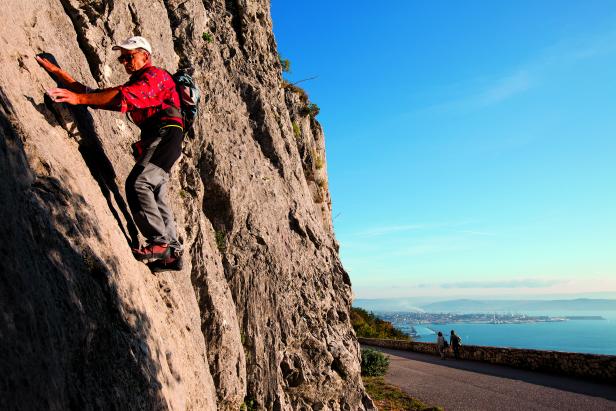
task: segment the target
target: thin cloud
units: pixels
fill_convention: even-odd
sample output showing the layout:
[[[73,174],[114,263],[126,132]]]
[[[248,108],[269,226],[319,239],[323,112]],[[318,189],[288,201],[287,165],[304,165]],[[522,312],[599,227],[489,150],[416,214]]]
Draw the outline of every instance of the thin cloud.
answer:
[[[525,70],[521,70],[518,72],[503,78],[482,93],[477,97],[471,99],[470,105],[477,107],[484,107],[499,103],[524,92],[530,89],[533,82],[530,73]]]
[[[537,57],[519,65],[516,69],[495,79],[489,80],[479,78],[474,80],[484,84],[476,88],[478,91],[472,92],[464,96],[430,106],[419,110],[415,114],[452,111],[463,111],[480,109],[501,103],[524,93],[540,85],[543,79],[549,76],[550,72],[562,66],[575,63],[579,61],[616,53],[616,32],[614,30],[581,40],[573,40],[562,41],[544,49]],[[463,84],[449,85],[449,89],[455,89],[468,88],[469,82]]]
[[[410,224],[406,225],[395,225],[378,227],[359,232],[354,235],[360,237],[375,237],[382,236],[387,234],[403,232],[412,231],[421,229],[429,227],[427,225],[417,224]]]
[[[489,82],[487,86],[484,85],[479,91],[464,97],[432,106],[427,109],[428,112],[459,111],[473,110],[485,108],[503,102],[527,91],[537,84],[536,74],[529,68],[525,68],[498,78]]]
[[[459,222],[457,223],[435,223],[413,224],[388,225],[370,228],[356,233],[355,232],[354,237],[376,237],[394,233],[399,233],[413,231],[428,230],[444,228],[452,228],[469,225],[471,222]]]
[[[467,234],[477,236],[496,236],[496,234],[489,232],[478,231],[470,230],[460,230],[456,232],[458,232],[463,234]]]
[[[422,242],[413,245],[404,247],[391,253],[390,256],[395,257],[413,257],[431,254],[440,254],[458,251],[462,251],[470,249],[472,247],[466,242],[458,238],[445,237],[430,241]]]
[[[573,47],[565,44],[559,44],[552,48],[558,50],[564,49],[565,51],[561,53],[563,61],[571,61],[573,62],[613,54],[616,50],[616,30],[612,30],[598,35],[591,39],[584,41]],[[552,52],[552,54],[557,54],[556,52]]]
[[[563,280],[553,280],[531,279],[523,279],[521,280],[489,281],[473,281],[461,282],[445,283],[439,284],[439,288],[450,289],[465,289],[474,288],[472,289],[481,288],[495,289],[506,288],[544,288],[567,283]]]
[[[429,254],[439,254],[472,249],[486,237],[493,237],[497,234],[483,230],[472,229],[473,222],[446,223],[391,225],[368,229],[352,234],[353,241],[345,240],[341,241],[344,261],[361,261],[365,263],[377,261],[388,261],[397,258],[421,256]],[[366,240],[378,239],[372,242]],[[353,251],[347,255],[347,250]]]
[[[460,112],[485,108],[500,103],[523,93],[531,89],[537,82],[531,69],[521,69],[513,73],[508,74],[494,80],[482,80],[483,85],[476,88],[480,89],[462,97],[439,103],[416,111],[415,114],[437,113],[448,112]],[[450,87],[454,89],[463,87],[460,85]]]

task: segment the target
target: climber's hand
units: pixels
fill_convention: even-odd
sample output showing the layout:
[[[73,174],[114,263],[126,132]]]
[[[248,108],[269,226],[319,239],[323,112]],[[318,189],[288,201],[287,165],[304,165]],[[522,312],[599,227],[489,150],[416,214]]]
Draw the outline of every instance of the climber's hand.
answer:
[[[61,69],[56,65],[47,59],[40,56],[35,56],[36,61],[48,72],[53,74],[58,73]]]
[[[63,103],[67,103],[72,105],[76,105],[81,103],[80,99],[80,95],[69,90],[61,88],[54,88],[47,91],[47,94],[51,97],[54,102]]]

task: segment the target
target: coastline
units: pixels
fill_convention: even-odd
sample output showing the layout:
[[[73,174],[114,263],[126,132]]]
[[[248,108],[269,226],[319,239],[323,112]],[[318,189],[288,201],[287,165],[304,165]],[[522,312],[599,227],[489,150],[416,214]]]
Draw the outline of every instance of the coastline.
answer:
[[[544,350],[605,355],[616,355],[616,315],[605,315],[600,319],[507,323],[473,322],[451,322],[433,323],[403,322],[384,316],[388,321],[392,321],[394,326],[410,334],[416,342],[434,342],[438,331],[443,332],[447,337],[452,329],[456,331],[466,345],[471,345]]]

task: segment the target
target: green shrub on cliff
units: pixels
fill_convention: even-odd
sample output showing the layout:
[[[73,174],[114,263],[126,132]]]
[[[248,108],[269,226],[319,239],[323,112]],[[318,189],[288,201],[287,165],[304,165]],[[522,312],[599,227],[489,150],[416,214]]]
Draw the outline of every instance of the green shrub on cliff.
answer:
[[[279,55],[279,61],[281,65],[282,71],[286,73],[290,73],[291,71],[291,63],[289,59],[283,58],[283,57]]]
[[[405,340],[409,340],[411,339],[409,335],[394,327],[390,322],[382,320],[377,317],[372,313],[370,313],[363,309],[352,307],[351,310],[351,319],[352,325],[358,337]]]
[[[293,121],[292,124],[293,131],[295,138],[298,138],[298,140],[301,136],[302,135],[301,130],[299,126],[296,122]]]
[[[202,35],[202,39],[208,43],[212,43],[213,41],[213,36],[212,34],[207,32],[203,32]]]
[[[313,118],[317,116],[319,114],[320,110],[320,109],[317,104],[313,103],[308,103],[306,106],[300,109],[299,114],[305,116],[309,116]]]
[[[287,89],[294,93],[298,95],[300,99],[303,103],[308,104],[309,97],[305,90],[285,80],[283,80],[281,86],[283,89]]]
[[[361,355],[362,359],[361,364],[361,375],[364,376],[375,377],[384,375],[387,371],[389,364],[389,358],[384,354],[379,351],[370,348],[366,348],[361,350]]]

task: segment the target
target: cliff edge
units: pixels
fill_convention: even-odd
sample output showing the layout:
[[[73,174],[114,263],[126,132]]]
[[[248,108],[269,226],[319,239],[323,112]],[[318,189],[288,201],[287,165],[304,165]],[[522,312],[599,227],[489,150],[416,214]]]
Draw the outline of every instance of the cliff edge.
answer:
[[[97,409],[164,410],[257,410],[361,410],[372,407],[360,379],[359,347],[350,323],[351,284],[340,262],[332,225],[322,128],[306,109],[307,100],[297,90],[284,86],[267,0],[6,0],[0,30],[0,200],[3,271],[0,282],[0,408],[7,410],[82,410]],[[187,260],[183,271],[153,274],[132,256],[130,247],[139,240],[124,197],[124,182],[133,164],[129,145],[138,138],[138,130],[121,114],[54,103],[43,93],[57,84],[34,60],[34,55],[45,53],[79,81],[94,88],[123,84],[128,78],[110,47],[131,35],[142,35],[152,42],[154,64],[173,72],[179,67],[191,66],[203,96],[193,137],[185,139],[182,160],[173,168],[171,200]]]

